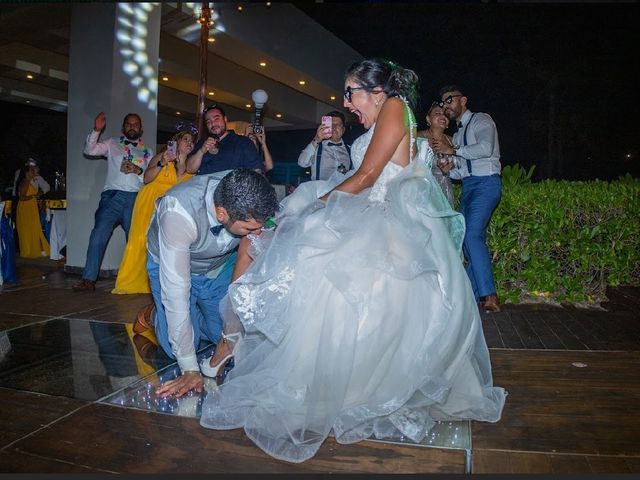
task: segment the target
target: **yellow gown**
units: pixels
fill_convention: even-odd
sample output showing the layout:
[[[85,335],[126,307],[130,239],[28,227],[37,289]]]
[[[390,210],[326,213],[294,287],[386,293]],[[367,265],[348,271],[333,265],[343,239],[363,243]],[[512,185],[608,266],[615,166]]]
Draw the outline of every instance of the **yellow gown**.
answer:
[[[20,256],[24,258],[39,258],[43,256],[49,257],[50,253],[50,247],[42,231],[38,206],[36,198],[32,198],[25,201],[19,200],[17,206],[16,219],[16,223],[19,239]],[[29,184],[26,194],[31,195],[37,194],[38,188],[30,183]]]
[[[168,162],[160,171],[154,180],[142,187],[137,196],[132,215],[132,221],[127,244],[120,264],[115,286],[111,293],[119,294],[151,293],[146,269],[147,254],[146,249],[146,234],[155,206],[156,199],[163,195],[169,188],[194,176],[187,173],[178,181],[175,162]]]

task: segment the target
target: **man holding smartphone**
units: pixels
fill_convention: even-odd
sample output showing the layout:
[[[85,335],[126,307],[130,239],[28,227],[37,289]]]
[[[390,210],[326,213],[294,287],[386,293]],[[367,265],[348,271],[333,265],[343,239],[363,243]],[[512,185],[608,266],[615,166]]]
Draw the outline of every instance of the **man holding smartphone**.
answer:
[[[188,157],[187,162],[187,172],[200,175],[241,168],[249,168],[261,173],[264,171],[264,166],[254,145],[247,137],[235,134],[236,133],[227,129],[227,118],[223,108],[215,103],[204,110],[204,119],[209,135],[199,140]]]
[[[333,111],[322,117],[322,122],[318,127],[314,137],[301,153],[298,159],[298,165],[304,168],[311,167],[311,180],[327,180],[336,172],[344,175],[353,168],[350,155],[350,147],[343,142],[342,138],[345,132],[345,117],[340,111]]]
[[[101,111],[95,118],[93,130],[87,138],[84,150],[85,156],[107,158],[107,174],[99,205],[95,215],[95,223],[90,236],[82,279],[71,287],[75,291],[94,291],[101,264],[110,238],[115,228],[120,225],[123,229],[128,240],[132,212],[137,193],[143,185],[143,173],[149,160],[153,155],[153,151],[145,145],[142,136],[143,131],[141,117],[135,113],[129,113],[124,117],[121,137],[97,141],[106,124],[106,115]]]

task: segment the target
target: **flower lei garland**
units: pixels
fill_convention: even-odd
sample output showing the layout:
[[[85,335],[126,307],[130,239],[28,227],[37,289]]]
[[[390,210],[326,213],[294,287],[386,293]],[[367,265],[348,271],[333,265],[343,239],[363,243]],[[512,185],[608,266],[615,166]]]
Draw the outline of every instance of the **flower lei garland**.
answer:
[[[147,163],[150,156],[150,153],[147,147],[146,147],[142,138],[133,143],[137,143],[137,147],[135,147],[137,150],[142,149],[143,154],[141,158],[139,155],[134,156],[134,154],[131,149],[129,145],[125,143],[126,138],[122,135],[119,140],[120,145],[125,151],[124,158],[137,166],[141,167]]]

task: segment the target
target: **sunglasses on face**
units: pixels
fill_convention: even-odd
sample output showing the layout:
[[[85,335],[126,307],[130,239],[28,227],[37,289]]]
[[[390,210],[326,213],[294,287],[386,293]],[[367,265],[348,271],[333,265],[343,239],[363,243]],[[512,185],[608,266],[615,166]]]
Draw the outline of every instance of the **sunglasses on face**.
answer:
[[[460,97],[465,96],[461,94],[457,94],[455,95],[450,95],[438,102],[437,101],[437,105],[441,108],[444,108],[445,104],[446,104],[450,105],[455,97]]]
[[[352,99],[352,96],[354,91],[363,90],[366,88],[362,87],[355,87],[347,86],[344,92],[344,97],[347,102],[351,103]]]

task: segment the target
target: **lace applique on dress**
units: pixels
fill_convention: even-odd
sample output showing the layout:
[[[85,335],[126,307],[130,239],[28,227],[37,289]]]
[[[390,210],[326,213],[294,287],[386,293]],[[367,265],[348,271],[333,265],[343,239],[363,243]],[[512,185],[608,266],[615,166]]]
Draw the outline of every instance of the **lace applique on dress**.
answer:
[[[240,316],[245,327],[252,325],[263,318],[265,314],[265,306],[270,302],[280,302],[290,291],[290,286],[295,276],[295,270],[291,267],[287,266],[280,271],[277,275],[262,285],[257,286],[248,284],[238,284],[237,288],[230,290],[235,308],[236,313]]]

